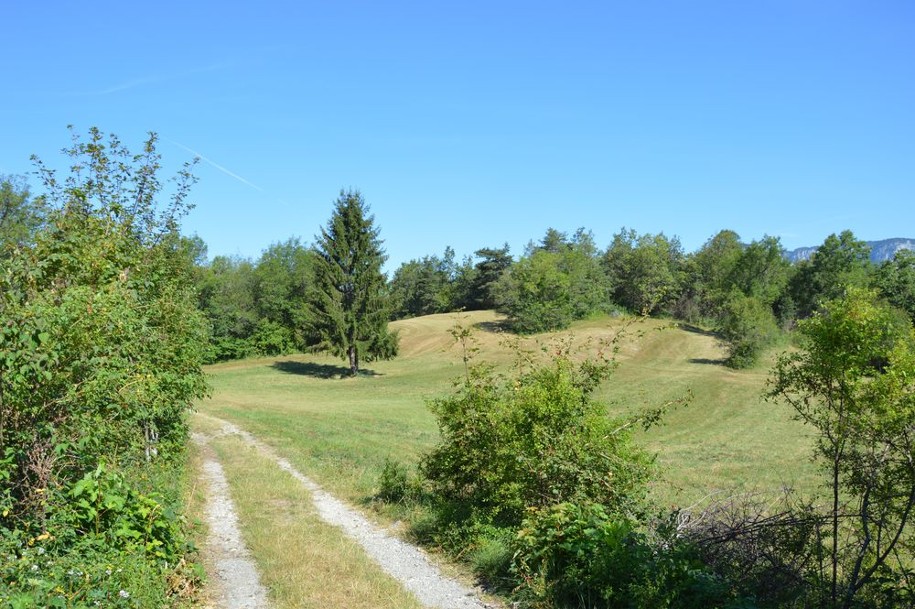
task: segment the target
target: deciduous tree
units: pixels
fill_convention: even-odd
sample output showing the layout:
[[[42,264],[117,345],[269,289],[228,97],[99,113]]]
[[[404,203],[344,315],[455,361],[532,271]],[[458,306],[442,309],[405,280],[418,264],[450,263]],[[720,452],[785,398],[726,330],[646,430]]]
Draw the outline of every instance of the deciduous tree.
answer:
[[[910,322],[876,299],[876,292],[850,287],[842,298],[826,301],[810,319],[799,322],[798,330],[806,340],[806,349],[782,355],[772,373],[770,397],[785,400],[793,407],[799,419],[813,428],[815,435],[815,457],[826,475],[829,500],[821,519],[819,560],[808,575],[822,597],[814,606],[834,608],[910,606],[915,597],[915,583],[910,579],[913,555],[912,519],[915,508],[915,333]]]
[[[793,276],[789,288],[789,293],[797,308],[797,313],[800,318],[808,317],[814,313],[820,302],[840,297],[847,286],[865,287],[871,267],[869,258],[870,249],[865,242],[857,239],[849,229],[837,235],[831,233],[817,250],[810,261],[799,265],[797,273]]]
[[[202,271],[198,284],[199,302],[200,309],[208,319],[210,327],[210,346],[208,356],[210,362],[246,357],[254,353],[253,337],[258,321],[257,311],[254,299],[254,276],[253,267],[250,261],[236,257],[216,256]]]
[[[730,290],[729,278],[743,250],[739,235],[731,230],[722,230],[706,242],[701,249],[691,257],[691,272],[686,292],[694,295],[701,316],[717,317],[729,296]]]
[[[497,285],[498,309],[510,316],[514,329],[525,334],[565,328],[573,321],[601,311],[607,311],[611,307],[608,281],[597,257],[597,251],[590,233],[580,229],[571,240],[551,228],[539,246],[528,247],[529,253],[510,268]]]
[[[639,314],[654,314],[678,297],[681,282],[680,269],[683,259],[682,247],[676,237],[669,239],[663,234],[645,234],[640,236],[633,230],[622,229],[614,238],[604,257],[604,264],[614,288],[614,299],[620,304]]]
[[[29,241],[45,218],[44,198],[33,198],[30,193],[25,179],[18,176],[0,176],[0,257],[4,248]]]
[[[895,254],[893,259],[884,262],[878,268],[873,279],[873,284],[888,301],[895,306],[906,311],[914,322],[915,320],[915,252],[908,250],[900,250]]]
[[[395,272],[390,286],[394,305],[394,317],[399,318],[419,316],[450,311],[456,309],[454,283],[457,272],[453,248],[446,247],[443,257],[434,256],[425,256],[419,260],[412,260],[402,264]]]
[[[784,252],[778,237],[765,236],[760,240],[754,241],[744,248],[736,259],[726,280],[729,290],[736,289],[746,296],[756,298],[767,306],[771,306],[782,293],[790,277],[790,264],[784,256]]]
[[[307,294],[314,281],[313,267],[315,256],[313,249],[304,246],[296,237],[283,242],[272,244],[261,256],[254,267],[252,287],[257,318],[257,326],[254,336],[255,346],[260,353],[269,354],[287,353],[297,349],[304,349],[314,342],[312,336],[303,333],[308,324]]]

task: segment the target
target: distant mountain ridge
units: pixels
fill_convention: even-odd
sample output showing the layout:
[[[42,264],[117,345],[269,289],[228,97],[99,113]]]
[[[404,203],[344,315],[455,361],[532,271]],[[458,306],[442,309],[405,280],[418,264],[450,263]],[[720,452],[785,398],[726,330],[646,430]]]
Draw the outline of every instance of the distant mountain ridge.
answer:
[[[870,253],[870,258],[872,262],[877,263],[892,259],[897,251],[904,249],[915,250],[915,239],[901,238],[893,238],[877,241],[867,241],[866,244],[871,248]],[[786,256],[792,263],[808,259],[817,251],[818,247],[802,247],[786,252]]]

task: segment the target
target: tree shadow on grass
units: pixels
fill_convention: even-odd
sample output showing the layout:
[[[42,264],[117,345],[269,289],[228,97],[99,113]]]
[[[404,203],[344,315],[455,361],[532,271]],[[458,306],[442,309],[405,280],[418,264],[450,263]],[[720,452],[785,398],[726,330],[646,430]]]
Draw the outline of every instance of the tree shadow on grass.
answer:
[[[485,332],[498,333],[511,333],[513,330],[511,322],[507,320],[487,321],[478,322],[472,325],[475,328]]]
[[[274,362],[270,367],[285,373],[323,379],[345,378],[350,376],[350,369],[344,366],[329,364],[322,364],[311,362],[302,362],[288,360]],[[372,370],[362,369],[358,372],[357,376],[381,376]]]
[[[722,366],[726,365],[726,359],[694,358],[688,360],[690,363],[708,365],[717,365]]]
[[[688,332],[716,338],[720,338],[719,334],[713,331],[704,329],[700,327],[690,324],[681,322],[677,324],[677,327],[683,330]]]

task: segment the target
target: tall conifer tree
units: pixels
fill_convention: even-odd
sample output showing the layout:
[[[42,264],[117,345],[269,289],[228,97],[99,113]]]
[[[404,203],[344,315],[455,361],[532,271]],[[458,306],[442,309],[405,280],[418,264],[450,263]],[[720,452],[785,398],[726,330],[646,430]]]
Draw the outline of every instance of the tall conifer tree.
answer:
[[[378,229],[361,194],[357,191],[341,191],[332,216],[327,225],[316,238],[317,262],[315,266],[315,287],[311,301],[311,323],[321,341],[318,347],[348,360],[351,375],[358,374],[360,360],[368,361],[393,357],[397,350],[397,336],[388,332],[387,325],[390,312],[385,277],[380,268],[386,259]]]

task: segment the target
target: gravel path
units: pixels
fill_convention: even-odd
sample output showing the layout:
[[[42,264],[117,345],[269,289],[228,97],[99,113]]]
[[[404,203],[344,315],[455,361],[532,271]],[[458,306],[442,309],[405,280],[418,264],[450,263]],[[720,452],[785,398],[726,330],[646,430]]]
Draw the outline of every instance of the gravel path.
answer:
[[[280,468],[288,472],[310,491],[319,516],[325,521],[339,528],[348,536],[361,545],[369,556],[387,573],[399,581],[427,607],[438,609],[493,609],[479,599],[474,589],[443,575],[422,550],[387,533],[368,520],[357,511],[335,498],[310,479],[294,468],[290,462],[276,454],[272,449],[247,432],[228,422],[212,417],[207,417],[222,423],[222,434],[238,435],[246,442],[277,463]],[[256,608],[261,605],[249,605]]]
[[[260,581],[258,573],[240,533],[237,514],[230,496],[228,484],[221,465],[207,444],[206,436],[194,434],[193,440],[201,445],[204,458],[202,476],[208,487],[205,514],[209,529],[205,552],[210,556],[215,568],[214,578],[219,607],[226,609],[268,609],[267,593]]]

